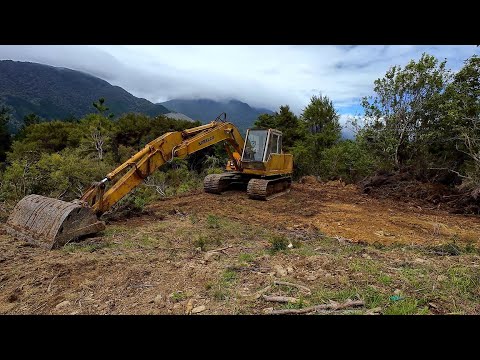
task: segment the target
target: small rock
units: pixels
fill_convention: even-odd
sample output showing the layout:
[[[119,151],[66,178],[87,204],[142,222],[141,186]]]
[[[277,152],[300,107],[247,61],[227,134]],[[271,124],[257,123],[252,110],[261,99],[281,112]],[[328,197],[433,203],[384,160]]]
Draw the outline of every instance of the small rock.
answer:
[[[70,305],[70,301],[66,300],[67,301],[63,301],[55,306],[56,309],[60,309]]]
[[[382,308],[381,307],[377,307],[372,309],[371,309],[366,312],[366,315],[374,315],[379,314],[382,310]]]
[[[290,249],[293,248],[293,244],[291,242],[286,246]]]
[[[157,294],[153,301],[155,304],[159,305],[164,303],[164,298],[162,294],[158,294],[158,296]]]
[[[202,251],[201,247],[197,247],[196,249],[195,247],[195,251],[200,252]]]
[[[313,274],[312,275],[308,275],[306,278],[306,280],[311,281],[315,281],[317,278],[317,276]]]
[[[268,307],[270,308],[265,308],[261,311],[265,314],[269,314],[275,309],[272,307]]]
[[[191,298],[187,303],[186,307],[186,311],[185,312],[187,315],[191,313],[193,309],[193,301]]]
[[[283,277],[287,275],[287,270],[286,270],[280,265],[275,265],[274,267],[275,273],[277,277]]]
[[[395,289],[394,293],[395,295],[399,295],[401,292],[401,290],[399,289]]]
[[[217,252],[207,252],[204,256],[204,260],[207,261],[218,260],[220,258],[220,254]]]
[[[362,257],[367,259],[371,259],[371,256],[365,253],[364,254],[363,252]]]
[[[290,274],[294,272],[294,271],[293,267],[289,266],[290,267],[286,267],[288,268],[286,269],[288,274]]]
[[[437,277],[437,281],[441,282],[447,280],[448,278],[447,276],[443,275],[438,275]]]
[[[435,309],[438,309],[438,306],[434,303],[430,302],[428,303],[429,307],[431,307]]]
[[[194,314],[202,312],[206,310],[206,307],[203,305],[196,307],[192,309],[191,313]]]

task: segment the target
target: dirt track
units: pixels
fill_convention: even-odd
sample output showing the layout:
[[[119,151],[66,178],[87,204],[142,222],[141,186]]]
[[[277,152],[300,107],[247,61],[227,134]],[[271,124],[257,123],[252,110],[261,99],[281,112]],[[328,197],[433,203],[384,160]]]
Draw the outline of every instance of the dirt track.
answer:
[[[480,244],[480,217],[453,215],[443,211],[391,200],[377,200],[359,192],[355,186],[332,182],[325,184],[294,184],[290,193],[267,202],[249,200],[243,192],[228,192],[220,196],[199,192],[158,202],[150,207],[151,214],[111,223],[100,237],[56,251],[48,251],[31,247],[0,232],[0,313],[129,314],[182,314],[195,308],[202,314],[240,314],[261,313],[273,305],[251,298],[252,294],[269,285],[275,277],[309,286],[314,293],[304,303],[341,300],[358,296],[368,299],[366,310],[380,304],[385,310],[398,304],[388,304],[388,294],[400,293],[410,294],[412,314],[425,305],[433,313],[459,312],[476,313],[480,310],[473,299],[478,293],[478,254],[452,257],[427,256],[419,250],[406,250],[402,246],[422,247],[454,242],[476,246]],[[293,249],[271,254],[267,251],[273,238],[279,236],[302,243]],[[469,280],[464,297],[449,304],[449,296],[457,290],[444,280],[460,277]],[[418,299],[420,284],[416,282],[425,276],[425,282],[440,281]],[[278,295],[298,295],[291,289],[271,289]],[[379,244],[400,246],[381,250]],[[376,246],[358,245],[354,242],[370,243]],[[225,247],[213,254],[205,251]],[[275,266],[288,270],[283,275]],[[376,298],[371,296],[372,291],[378,293]],[[461,273],[450,273],[452,268]]]

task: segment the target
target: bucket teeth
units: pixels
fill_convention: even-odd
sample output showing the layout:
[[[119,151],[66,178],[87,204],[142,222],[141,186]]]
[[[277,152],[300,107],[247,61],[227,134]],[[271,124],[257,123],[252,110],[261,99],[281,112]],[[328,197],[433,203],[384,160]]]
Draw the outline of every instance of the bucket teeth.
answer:
[[[6,224],[6,229],[9,234],[16,238],[26,241],[35,245],[51,249],[61,247],[66,243],[82,236],[96,233],[105,229],[105,223],[98,220],[91,208],[75,203],[67,202],[38,195],[29,195],[20,200],[15,207]]]

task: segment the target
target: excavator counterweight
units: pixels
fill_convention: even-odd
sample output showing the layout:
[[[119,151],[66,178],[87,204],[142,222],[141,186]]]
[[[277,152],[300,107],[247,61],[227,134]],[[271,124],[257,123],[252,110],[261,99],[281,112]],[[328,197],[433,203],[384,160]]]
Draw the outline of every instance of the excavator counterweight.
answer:
[[[7,232],[15,237],[49,249],[58,248],[73,240],[102,231],[105,227],[105,223],[98,219],[108,210],[141,183],[157,169],[174,158],[183,158],[191,154],[220,142],[224,142],[229,158],[225,173],[208,175],[204,181],[204,192],[219,194],[236,184],[246,187],[249,198],[260,200],[268,200],[287,192],[290,186],[293,167],[293,156],[282,152],[282,133],[274,129],[248,129],[245,141],[234,124],[225,121],[227,114],[223,113],[211,123],[182,131],[169,132],[152,141],[128,160],[110,173],[102,180],[91,185],[80,199],[69,202],[37,195],[28,195],[18,202],[8,220],[6,226]]]

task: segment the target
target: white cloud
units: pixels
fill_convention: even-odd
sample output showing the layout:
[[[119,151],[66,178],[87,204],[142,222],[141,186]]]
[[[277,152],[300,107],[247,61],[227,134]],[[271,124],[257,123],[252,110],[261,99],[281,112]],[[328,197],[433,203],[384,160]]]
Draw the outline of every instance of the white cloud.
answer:
[[[276,110],[281,104],[288,104],[297,114],[307,104],[311,96],[320,92],[330,97],[341,112],[349,111],[348,107],[358,105],[361,97],[372,94],[374,80],[384,75],[391,65],[405,65],[410,59],[418,59],[424,51],[441,58],[448,58],[447,66],[455,70],[461,67],[463,60],[475,53],[480,53],[480,48],[473,46],[330,46],[234,46],[230,45],[196,46],[97,45],[93,46],[70,45],[66,46],[37,45],[33,46],[2,46],[0,48],[0,59],[7,59],[38,62],[56,66],[63,66],[93,74],[125,89],[135,95],[157,102],[175,98],[201,97],[218,99],[223,98],[236,98],[255,106],[263,106]]]

